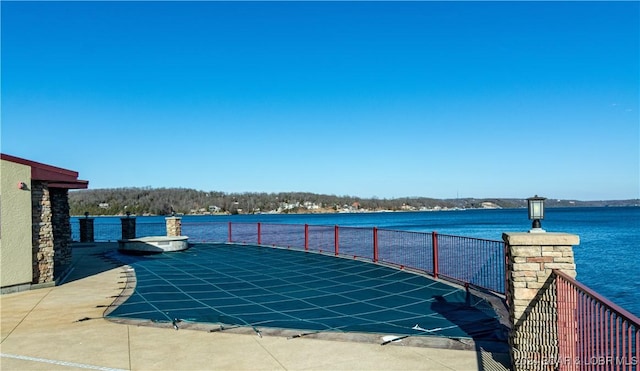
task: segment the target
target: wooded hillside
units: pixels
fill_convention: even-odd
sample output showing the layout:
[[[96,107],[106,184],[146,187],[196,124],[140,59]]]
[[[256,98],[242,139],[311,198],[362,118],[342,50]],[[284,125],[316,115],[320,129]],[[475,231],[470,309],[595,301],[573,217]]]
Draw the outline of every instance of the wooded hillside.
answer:
[[[72,191],[69,193],[70,211],[72,215],[81,215],[88,211],[90,215],[123,215],[128,211],[136,215],[169,215],[173,212],[180,214],[200,214],[217,213],[242,214],[275,212],[282,213],[303,213],[318,212],[400,210],[430,210],[462,208],[509,208],[526,207],[526,199],[477,199],[471,198],[449,199],[437,199],[422,197],[411,197],[391,199],[366,198],[317,194],[301,192],[259,193],[228,193],[212,191],[209,192],[183,188],[121,188]],[[638,200],[612,201],[594,201],[554,200],[547,202],[548,206],[623,206],[638,205]]]

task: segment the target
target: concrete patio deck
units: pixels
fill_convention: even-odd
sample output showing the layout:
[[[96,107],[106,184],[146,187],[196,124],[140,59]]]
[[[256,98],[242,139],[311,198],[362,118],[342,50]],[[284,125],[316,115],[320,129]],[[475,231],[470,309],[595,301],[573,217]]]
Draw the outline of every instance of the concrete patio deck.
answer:
[[[126,267],[103,257],[104,252],[117,247],[115,243],[74,244],[72,270],[59,286],[9,294],[0,296],[1,335],[0,354],[0,369],[5,370],[279,370],[506,370],[510,361],[508,354],[487,352],[482,349],[464,350],[412,346],[410,341],[395,342],[385,346],[378,343],[330,340],[307,337],[289,340],[282,336],[243,334],[221,331],[213,333],[185,328],[177,331],[170,327],[158,327],[116,323],[103,318],[104,311],[122,291],[125,285]]]

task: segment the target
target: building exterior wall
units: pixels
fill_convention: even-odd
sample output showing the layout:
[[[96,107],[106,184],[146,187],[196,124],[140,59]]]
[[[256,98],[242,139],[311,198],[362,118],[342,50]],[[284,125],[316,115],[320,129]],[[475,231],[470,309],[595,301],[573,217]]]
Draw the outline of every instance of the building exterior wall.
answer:
[[[4,291],[10,291],[12,287],[17,291],[20,286],[26,285],[27,289],[32,279],[32,241],[31,188],[31,170],[30,166],[2,160],[0,164],[1,179],[0,184],[0,285]],[[22,189],[18,186],[20,182],[25,183],[26,189]]]
[[[0,293],[7,293],[34,288],[52,286],[65,275],[71,264],[71,229],[69,212],[68,189],[84,189],[88,187],[87,181],[77,179],[77,172],[0,153],[2,179],[0,185]]]

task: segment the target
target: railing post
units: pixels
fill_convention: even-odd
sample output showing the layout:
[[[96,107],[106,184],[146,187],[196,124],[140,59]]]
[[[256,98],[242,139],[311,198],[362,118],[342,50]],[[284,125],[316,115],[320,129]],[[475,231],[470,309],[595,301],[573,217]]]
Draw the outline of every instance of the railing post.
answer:
[[[85,211],[85,218],[79,218],[80,228],[80,242],[94,242],[94,218],[89,218],[89,213]]]
[[[121,218],[122,236],[122,240],[131,239],[136,239],[136,218],[130,216],[130,212],[126,212],[126,217]]]
[[[231,243],[232,243],[232,222],[228,222],[228,242]]]
[[[308,224],[305,224],[304,227],[304,247],[305,251],[308,251],[309,249],[309,228]]]
[[[378,260],[378,232],[377,227],[373,227],[373,262],[377,262]]]
[[[261,243],[261,224],[259,221],[257,224],[257,244],[260,245]]]
[[[505,300],[508,306],[509,300],[509,260],[508,245],[505,241],[504,244],[503,252],[504,270],[504,288]]]
[[[165,217],[166,235],[169,236],[180,236],[182,235],[181,224],[181,219],[182,218],[173,216],[171,217]]]
[[[339,226],[337,225],[335,225],[334,232],[334,245],[335,255],[339,255]]]
[[[438,279],[439,271],[439,259],[438,240],[438,236],[436,231],[432,231],[432,252],[433,274],[434,278]]]

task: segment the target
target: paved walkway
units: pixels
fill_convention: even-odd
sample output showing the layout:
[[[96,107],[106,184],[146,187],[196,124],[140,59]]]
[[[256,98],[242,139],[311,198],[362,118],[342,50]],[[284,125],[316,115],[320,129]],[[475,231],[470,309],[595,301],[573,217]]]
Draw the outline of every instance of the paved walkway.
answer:
[[[289,340],[285,337],[225,332],[210,332],[195,330],[142,326],[114,323],[103,318],[103,312],[121,292],[125,284],[126,268],[103,257],[102,253],[107,249],[115,249],[114,244],[99,243],[94,245],[78,245],[73,252],[73,268],[62,285],[0,296],[0,310],[1,320],[0,369],[7,370],[280,370],[504,370],[509,358],[507,354],[410,346],[410,342],[396,342],[383,347],[378,343],[321,340],[308,337]]]

